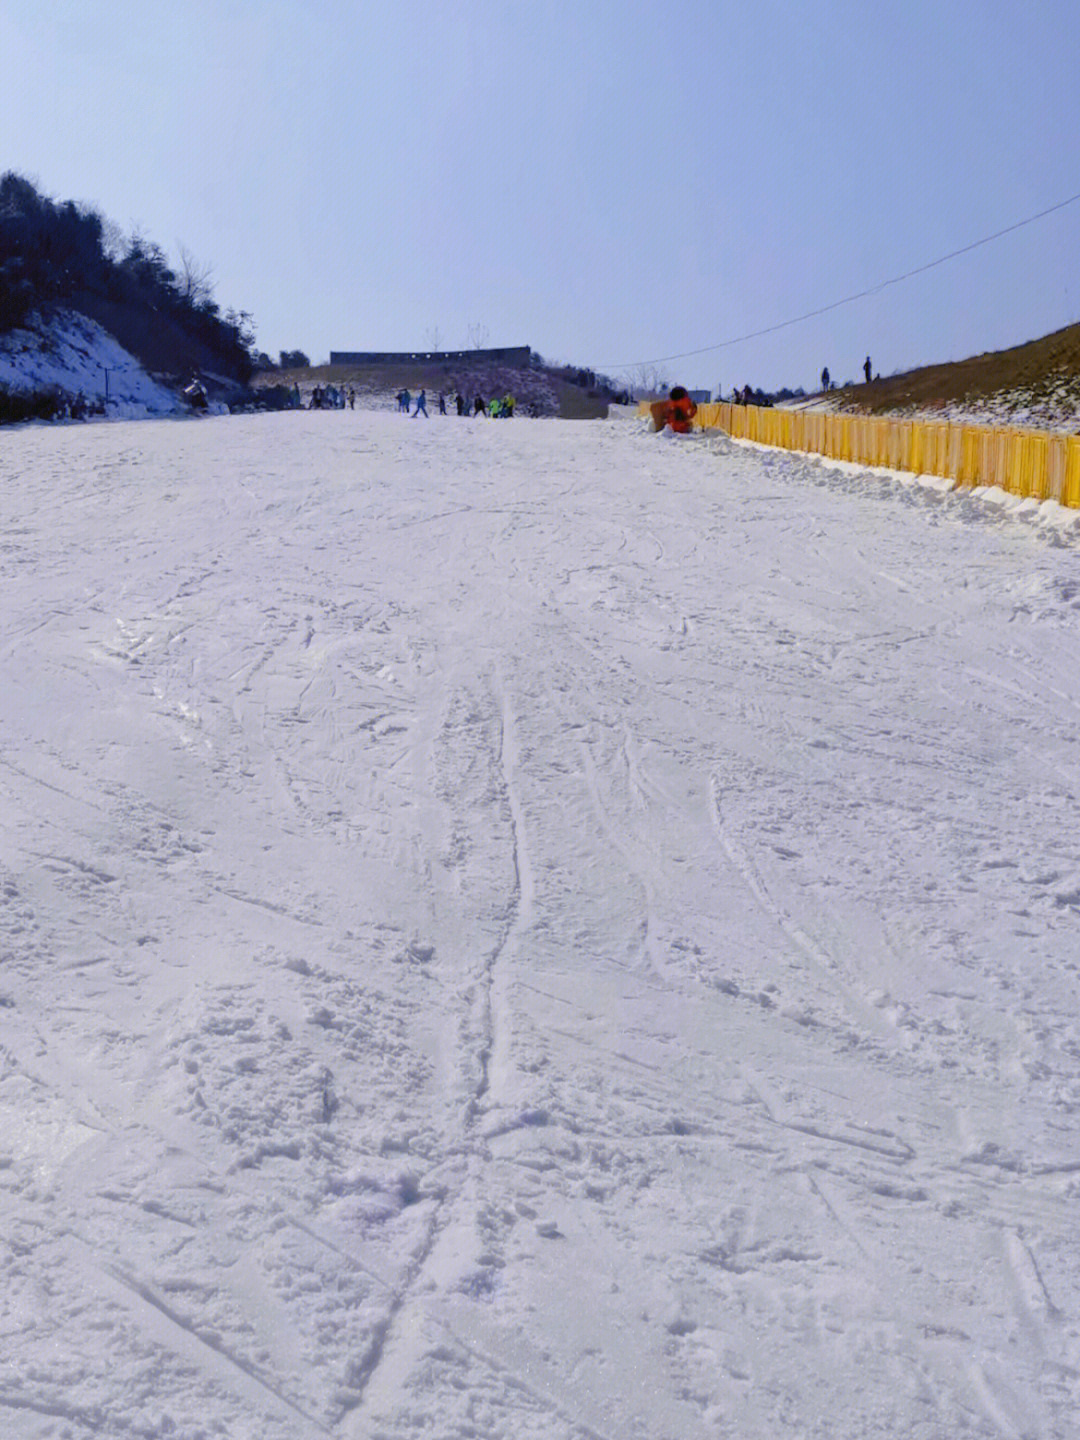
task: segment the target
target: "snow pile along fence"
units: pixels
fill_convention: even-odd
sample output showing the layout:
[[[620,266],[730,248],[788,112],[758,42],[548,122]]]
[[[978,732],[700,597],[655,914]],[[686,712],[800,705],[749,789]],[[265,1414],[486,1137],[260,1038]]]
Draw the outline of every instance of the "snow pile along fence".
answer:
[[[694,428],[723,431],[734,438],[846,461],[950,479],[960,486],[996,486],[1011,494],[1042,500],[1052,499],[1070,508],[1080,508],[1080,436],[1031,430],[905,419],[712,403],[699,406]],[[641,406],[641,414],[649,414],[648,404]]]

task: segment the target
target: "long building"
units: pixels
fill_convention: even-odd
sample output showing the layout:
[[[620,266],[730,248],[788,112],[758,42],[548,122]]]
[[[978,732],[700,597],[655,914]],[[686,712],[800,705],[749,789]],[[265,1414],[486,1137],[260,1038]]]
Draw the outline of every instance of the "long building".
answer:
[[[530,368],[533,363],[533,353],[530,346],[486,349],[475,349],[452,351],[370,352],[359,351],[330,352],[330,365],[343,365],[446,364],[497,364],[517,368]]]

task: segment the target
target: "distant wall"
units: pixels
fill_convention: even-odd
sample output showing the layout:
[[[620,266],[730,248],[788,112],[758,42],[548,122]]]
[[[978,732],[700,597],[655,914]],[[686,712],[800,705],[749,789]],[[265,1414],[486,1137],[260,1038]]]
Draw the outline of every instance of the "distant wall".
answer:
[[[960,424],[716,403],[698,407],[694,428],[720,430],[734,437],[789,450],[825,455],[829,458],[949,479],[962,486],[997,486],[1011,494],[1038,500],[1053,499],[1070,508],[1080,508],[1080,436],[1021,429]],[[645,417],[651,412],[644,402],[638,410]]]
[[[391,365],[415,363],[430,364],[495,364],[516,368],[530,368],[532,361],[531,346],[486,349],[475,349],[455,351],[367,352],[330,352],[330,365]]]

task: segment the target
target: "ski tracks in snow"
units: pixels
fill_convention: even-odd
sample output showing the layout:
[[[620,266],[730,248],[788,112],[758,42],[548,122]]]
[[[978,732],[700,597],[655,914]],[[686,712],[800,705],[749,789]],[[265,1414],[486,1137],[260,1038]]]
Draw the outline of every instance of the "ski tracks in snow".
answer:
[[[393,417],[311,415],[17,433],[5,534],[0,850],[0,1279],[0,1412],[17,1440],[228,1433],[237,1440],[689,1437],[959,1435],[1065,1440],[1080,1404],[1075,1306],[1076,914],[1075,580],[1071,553],[885,482],[861,489],[801,460],[652,438],[630,426],[398,425]]]

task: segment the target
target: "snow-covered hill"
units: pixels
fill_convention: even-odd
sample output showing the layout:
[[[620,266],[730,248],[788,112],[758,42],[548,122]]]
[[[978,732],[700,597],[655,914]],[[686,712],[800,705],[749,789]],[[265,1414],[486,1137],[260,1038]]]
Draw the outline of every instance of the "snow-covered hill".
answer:
[[[76,312],[63,309],[45,320],[36,318],[31,326],[0,334],[0,388],[15,392],[59,389],[72,399],[81,396],[88,402],[101,402],[110,418],[142,418],[183,413],[187,408],[173,391],[148,375],[139,362],[96,322]]]

